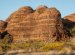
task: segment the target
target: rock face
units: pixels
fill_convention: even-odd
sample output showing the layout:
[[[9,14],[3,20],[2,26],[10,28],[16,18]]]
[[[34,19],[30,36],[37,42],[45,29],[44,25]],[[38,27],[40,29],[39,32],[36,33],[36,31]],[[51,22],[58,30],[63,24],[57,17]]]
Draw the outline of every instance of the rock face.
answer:
[[[19,42],[23,42],[21,41],[25,42],[23,41],[34,40],[40,40],[54,42],[52,41],[66,40],[66,39],[68,36],[68,35],[65,29],[64,28],[64,27],[61,20],[61,15],[59,11],[55,8],[48,8],[45,6],[41,6],[36,9],[37,10],[33,10],[31,7],[27,6],[24,6],[26,7],[23,7],[18,10],[10,15],[10,17],[6,20],[8,23],[8,24],[5,30],[13,37],[13,41],[16,42],[14,41]]]
[[[2,40],[6,39],[4,40],[8,40],[3,42],[9,42],[7,43],[12,42],[12,38],[10,34],[6,31],[5,30],[7,26],[7,22],[5,21],[0,20],[0,42],[2,38]]]
[[[7,25],[7,22],[0,20],[0,33],[4,32],[5,29]]]
[[[64,18],[70,21],[75,22],[75,14],[70,14],[72,15],[65,16]]]
[[[30,7],[28,6],[24,6],[26,7],[23,7],[11,14],[11,16],[6,20],[8,23],[17,21],[18,22],[22,20],[24,19],[22,18],[24,18],[29,14],[33,12],[33,9]],[[21,18],[20,20],[18,19]]]
[[[65,21],[67,28],[73,29],[71,28],[75,28],[75,14],[70,14],[72,15],[65,16],[64,19],[66,22]]]
[[[72,14],[64,17],[65,23],[68,25],[65,25],[69,27],[68,28],[70,27],[71,29],[74,25],[75,27],[75,14]]]
[[[64,20],[66,20],[66,23],[65,21],[66,25],[65,25],[67,29],[71,32],[72,36],[75,36],[75,12],[74,14],[70,14],[70,15],[64,17]]]

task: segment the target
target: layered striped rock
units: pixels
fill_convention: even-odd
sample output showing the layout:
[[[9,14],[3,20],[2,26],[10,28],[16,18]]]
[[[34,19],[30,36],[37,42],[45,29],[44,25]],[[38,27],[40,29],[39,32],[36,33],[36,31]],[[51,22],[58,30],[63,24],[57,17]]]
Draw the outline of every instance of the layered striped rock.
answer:
[[[61,19],[61,15],[59,11],[55,8],[48,8],[44,6],[41,7],[36,9],[37,10],[33,10],[32,8],[25,6],[27,7],[23,7],[18,10],[12,14],[11,13],[10,17],[6,20],[8,23],[6,30],[7,30],[9,34],[13,36],[13,41],[16,42],[14,41],[18,42],[34,40],[40,40],[54,42],[52,41],[66,40],[67,36],[68,36],[63,26]]]

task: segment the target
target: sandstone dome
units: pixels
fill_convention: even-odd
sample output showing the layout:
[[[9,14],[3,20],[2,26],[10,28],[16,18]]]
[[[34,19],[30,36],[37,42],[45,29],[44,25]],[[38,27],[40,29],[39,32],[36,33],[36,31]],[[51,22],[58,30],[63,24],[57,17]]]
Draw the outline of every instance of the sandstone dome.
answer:
[[[16,42],[20,42],[24,41],[22,42],[29,40],[37,40],[48,41],[52,42],[62,40],[60,41],[65,40],[66,40],[68,35],[65,29],[64,28],[63,24],[61,20],[61,13],[55,8],[48,8],[45,6],[41,6],[43,7],[39,7],[34,11],[32,11],[32,8],[28,7],[23,7],[17,10],[17,11],[10,15],[10,16],[7,20],[8,24],[6,28],[6,29],[10,35],[12,35],[14,43],[16,40]]]

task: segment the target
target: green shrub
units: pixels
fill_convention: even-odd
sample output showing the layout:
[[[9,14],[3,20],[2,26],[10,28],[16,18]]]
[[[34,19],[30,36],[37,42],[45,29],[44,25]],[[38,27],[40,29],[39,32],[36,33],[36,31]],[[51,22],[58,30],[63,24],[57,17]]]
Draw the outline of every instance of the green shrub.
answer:
[[[64,42],[55,42],[53,43],[48,43],[41,47],[41,48],[43,51],[47,51],[57,49],[58,50],[62,48],[65,44]]]
[[[71,33],[74,37],[75,35],[75,28],[74,26],[71,30]]]
[[[3,52],[5,52],[10,49],[10,45],[9,44],[1,43],[0,42],[0,47],[1,47]]]

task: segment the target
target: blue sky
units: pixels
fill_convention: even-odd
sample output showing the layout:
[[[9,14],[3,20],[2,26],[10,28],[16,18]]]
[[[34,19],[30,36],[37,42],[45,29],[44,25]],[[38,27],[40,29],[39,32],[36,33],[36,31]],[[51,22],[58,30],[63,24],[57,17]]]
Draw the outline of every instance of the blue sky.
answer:
[[[9,17],[9,15],[15,11],[19,8],[23,6],[31,6],[34,10],[37,6],[41,5],[45,5],[49,7],[55,7],[61,12],[62,16],[63,17],[69,14],[74,13],[75,13],[75,0],[0,0],[0,20],[4,20]]]

